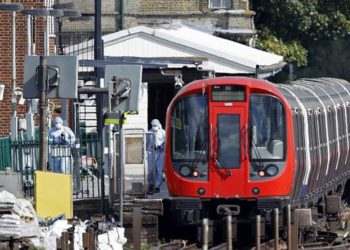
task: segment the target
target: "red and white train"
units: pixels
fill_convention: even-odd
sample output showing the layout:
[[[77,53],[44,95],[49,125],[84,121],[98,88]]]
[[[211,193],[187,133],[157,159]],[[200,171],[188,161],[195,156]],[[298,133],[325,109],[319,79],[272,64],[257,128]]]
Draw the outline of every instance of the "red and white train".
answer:
[[[295,207],[310,207],[321,213],[325,206],[326,196],[347,196],[346,186],[350,176],[350,82],[332,78],[302,79],[286,84],[274,84],[264,80],[242,77],[218,77],[209,79],[198,80],[186,85],[179,91],[170,104],[167,111],[165,159],[165,170],[170,197],[165,204],[176,218],[175,222],[182,225],[198,224],[202,218],[209,218],[220,223],[222,213],[231,212],[237,220],[238,228],[240,224],[250,225],[256,214],[266,214],[274,208],[283,209],[288,203]]]

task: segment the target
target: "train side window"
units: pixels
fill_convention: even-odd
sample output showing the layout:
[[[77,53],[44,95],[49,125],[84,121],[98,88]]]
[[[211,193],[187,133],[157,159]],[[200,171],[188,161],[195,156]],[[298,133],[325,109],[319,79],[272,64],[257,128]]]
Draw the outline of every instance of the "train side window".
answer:
[[[293,109],[293,128],[294,134],[296,134],[298,130],[298,122],[297,124],[298,115],[297,111],[294,111]],[[299,140],[298,136],[294,136],[295,149],[296,147],[297,151],[299,147]]]
[[[342,131],[342,126],[341,122],[342,124],[341,108],[339,107],[337,107],[335,111],[336,111],[337,116],[338,128],[338,132],[337,130],[339,137],[338,139],[341,139],[343,134]]]
[[[332,133],[332,140],[335,140],[336,138],[336,116],[335,109],[332,108],[331,111],[331,121],[332,131],[331,129]]]
[[[304,120],[303,115],[304,117],[303,113],[300,113],[299,120],[300,127],[299,128],[299,132],[298,137],[299,135],[300,146],[302,149],[303,150],[305,146],[305,142],[304,129]]]
[[[322,124],[324,131],[324,135],[325,143],[327,143],[327,138],[328,136],[328,140],[330,140],[329,139],[329,134],[327,134],[327,126],[328,126],[326,122],[329,120],[326,120],[327,113],[328,112],[324,111],[322,113]],[[328,141],[328,144],[330,142]]]
[[[347,132],[350,137],[350,104],[347,104],[346,108],[347,112],[347,117],[348,127],[348,131]]]
[[[324,125],[325,123],[324,118],[325,120],[324,112],[322,111],[321,110],[318,116],[318,120],[320,132],[320,141],[321,145],[325,143],[326,143],[326,130]]]
[[[334,138],[333,133],[334,135],[333,130],[333,124],[335,117],[333,115],[332,108],[329,108],[328,111],[328,124],[326,124],[328,127],[329,134],[329,138],[331,141],[330,143],[331,145]]]
[[[312,111],[309,111],[308,114],[308,128],[309,132],[308,130],[309,140],[309,145],[310,149],[313,149],[314,143],[314,135],[313,120]]]
[[[320,144],[319,128],[318,118],[319,114],[317,110],[315,110],[313,114],[314,118],[315,135],[315,145],[317,148]]]
[[[344,112],[346,112],[343,106],[340,106],[339,113],[340,118],[341,134],[342,138],[344,138],[346,134],[345,120],[345,116]]]

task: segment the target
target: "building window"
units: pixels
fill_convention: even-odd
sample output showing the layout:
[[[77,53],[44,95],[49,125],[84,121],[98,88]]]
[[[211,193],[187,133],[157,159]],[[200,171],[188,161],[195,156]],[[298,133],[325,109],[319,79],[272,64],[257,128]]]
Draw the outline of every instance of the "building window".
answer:
[[[209,8],[212,9],[232,9],[232,0],[209,0]]]

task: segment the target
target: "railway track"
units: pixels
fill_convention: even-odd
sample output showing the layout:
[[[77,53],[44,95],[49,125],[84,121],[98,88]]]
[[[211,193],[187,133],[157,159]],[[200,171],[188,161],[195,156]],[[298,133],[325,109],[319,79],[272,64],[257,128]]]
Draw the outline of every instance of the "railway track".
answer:
[[[345,208],[339,214],[339,218],[335,232],[330,231],[330,227],[325,220],[320,219],[317,223],[310,218],[306,217],[312,213],[307,213],[307,209],[297,209],[291,212],[289,220],[279,221],[276,215],[273,221],[274,237],[269,239],[264,238],[264,234],[261,230],[260,224],[262,219],[259,215],[255,217],[256,224],[255,241],[248,244],[241,243],[247,239],[239,238],[235,240],[231,237],[227,237],[227,235],[232,235],[232,229],[229,225],[232,220],[225,218],[227,222],[226,241],[214,245],[209,240],[210,231],[208,225],[208,220],[204,219],[201,226],[202,234],[203,238],[201,244],[190,244],[185,240],[177,240],[166,244],[160,245],[158,249],[170,250],[175,249],[192,249],[215,250],[231,250],[235,249],[244,250],[282,250],[287,249],[330,250],[350,249],[350,225],[349,208]],[[279,210],[274,210],[275,215],[279,214]],[[282,228],[288,228],[283,231]],[[306,223],[308,221],[311,223]]]

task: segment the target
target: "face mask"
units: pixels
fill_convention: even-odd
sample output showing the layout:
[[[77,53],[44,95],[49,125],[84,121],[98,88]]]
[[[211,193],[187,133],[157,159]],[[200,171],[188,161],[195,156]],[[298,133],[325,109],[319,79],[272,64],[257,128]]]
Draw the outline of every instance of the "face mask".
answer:
[[[155,130],[155,132],[159,130],[159,127],[158,126],[153,126],[152,128],[154,132]]]
[[[60,123],[56,123],[55,126],[57,129],[61,129],[62,128],[62,124]]]

